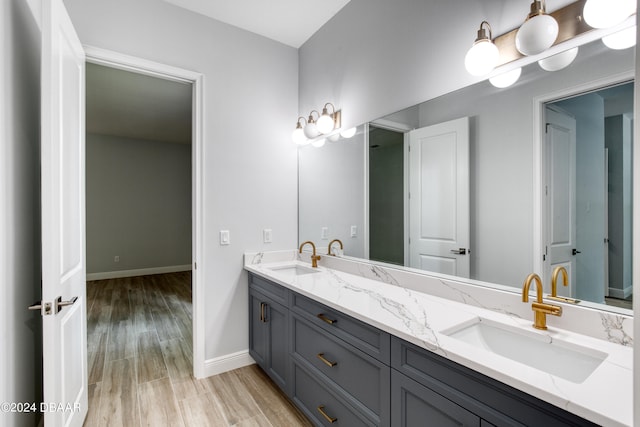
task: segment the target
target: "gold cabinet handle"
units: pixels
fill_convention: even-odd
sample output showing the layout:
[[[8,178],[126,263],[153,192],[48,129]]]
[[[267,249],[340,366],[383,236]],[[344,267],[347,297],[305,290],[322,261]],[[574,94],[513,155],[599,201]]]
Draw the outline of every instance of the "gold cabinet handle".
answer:
[[[329,324],[332,324],[337,323],[337,320],[332,320],[325,316],[325,314],[321,313],[317,315],[318,318]]]
[[[324,405],[321,405],[317,407],[318,412],[330,423],[333,423],[337,421],[337,418],[332,417],[327,414],[324,410]]]
[[[261,303],[260,308],[260,318],[261,322],[265,323],[267,322],[266,315],[266,308],[267,304],[265,303]]]
[[[318,353],[317,356],[323,363],[330,367],[333,367],[337,365],[337,362],[334,362],[330,361],[324,357],[324,353]]]

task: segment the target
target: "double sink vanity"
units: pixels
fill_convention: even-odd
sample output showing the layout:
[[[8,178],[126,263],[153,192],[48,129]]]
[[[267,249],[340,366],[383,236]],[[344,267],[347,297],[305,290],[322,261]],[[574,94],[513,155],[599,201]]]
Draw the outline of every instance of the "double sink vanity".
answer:
[[[344,425],[418,426],[429,420],[435,425],[511,426],[516,425],[584,425],[627,426],[632,424],[632,348],[629,340],[631,320],[615,314],[554,302],[563,308],[561,317],[548,317],[548,330],[534,329],[532,302],[523,303],[520,295],[480,286],[456,278],[382,265],[365,260],[324,256],[293,250],[245,254],[245,268],[249,273],[250,315],[250,355],[315,425]]]

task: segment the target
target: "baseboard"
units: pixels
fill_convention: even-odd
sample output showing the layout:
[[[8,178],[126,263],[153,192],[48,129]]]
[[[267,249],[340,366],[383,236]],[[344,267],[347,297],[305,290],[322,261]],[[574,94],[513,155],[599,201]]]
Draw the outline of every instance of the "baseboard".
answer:
[[[248,350],[239,352],[230,354],[211,359],[206,360],[204,364],[204,377],[207,377],[219,374],[256,363],[249,354]]]
[[[88,281],[109,279],[140,276],[156,274],[160,274],[177,272],[188,271],[192,269],[191,264],[187,265],[183,265],[160,267],[146,268],[142,269],[126,270],[92,273],[86,274],[86,280]]]
[[[632,295],[633,291],[633,286],[629,286],[622,289],[609,287],[609,297],[621,299],[625,299],[629,298]]]

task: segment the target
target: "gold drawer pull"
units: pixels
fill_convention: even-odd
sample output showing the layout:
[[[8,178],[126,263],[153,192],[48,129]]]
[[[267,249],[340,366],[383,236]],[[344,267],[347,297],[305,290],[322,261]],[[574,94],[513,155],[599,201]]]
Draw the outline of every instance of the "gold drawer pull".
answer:
[[[316,355],[320,360],[328,366],[331,367],[333,367],[337,365],[337,362],[333,362],[328,360],[324,357],[324,353],[320,353]]]
[[[260,307],[260,320],[261,322],[266,323],[267,321],[266,314],[266,310],[267,304],[263,302],[261,302]]]
[[[324,405],[321,405],[317,407],[318,412],[320,412],[320,413],[328,422],[333,423],[337,421],[337,418],[331,417],[324,411]]]
[[[332,324],[337,323],[337,320],[334,320],[330,319],[327,317],[322,313],[321,313],[317,315],[318,318],[329,324]]]

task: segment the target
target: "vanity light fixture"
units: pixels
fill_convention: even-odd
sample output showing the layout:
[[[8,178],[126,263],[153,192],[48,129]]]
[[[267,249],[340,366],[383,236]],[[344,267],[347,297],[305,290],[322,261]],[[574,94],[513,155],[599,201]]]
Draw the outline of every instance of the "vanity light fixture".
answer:
[[[636,0],[587,0],[583,10],[583,15],[584,19],[588,25],[594,28],[609,28],[621,23],[631,15],[635,13],[637,7]]]
[[[580,48],[576,47],[565,51],[542,59],[538,61],[539,66],[544,70],[552,72],[554,71],[558,71],[565,68],[573,62],[576,57]]]
[[[490,73],[495,67],[499,59],[499,50],[492,40],[491,27],[487,21],[482,21],[479,28],[476,39],[473,45],[468,51],[465,57],[465,66],[467,70],[471,75],[478,76],[484,75]]]
[[[340,132],[340,136],[347,139],[353,137],[356,133],[357,130],[356,127],[351,127],[353,128],[350,128]]]
[[[524,55],[530,56],[539,54],[552,46],[555,42],[558,36],[559,30],[558,22],[551,16],[546,13],[544,0],[534,0],[531,5],[530,13],[526,20],[518,30],[516,34],[515,44],[518,51]]]
[[[510,86],[514,84],[518,80],[520,76],[522,71],[522,67],[519,67],[510,71],[500,74],[489,79],[490,83],[495,87],[500,88],[505,88]]]
[[[610,49],[619,50],[627,49],[636,45],[636,25],[625,29],[609,35],[602,38],[602,42]]]
[[[311,139],[317,137],[320,133],[317,128],[317,124],[313,116],[314,111],[319,117],[319,113],[315,110],[312,110],[309,115],[309,117],[306,124],[304,128],[304,133],[307,138]]]
[[[336,126],[336,119],[337,113],[334,105],[330,103],[326,103],[323,108],[322,113],[317,121],[317,128],[320,133],[326,134],[334,130]],[[330,105],[333,111],[331,114],[328,113],[327,106]]]
[[[315,140],[311,142],[311,145],[316,148],[319,148],[325,145],[326,141],[326,138],[316,138]]]

